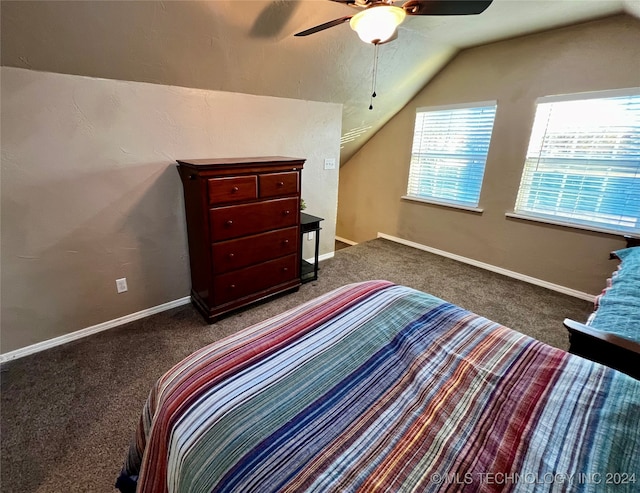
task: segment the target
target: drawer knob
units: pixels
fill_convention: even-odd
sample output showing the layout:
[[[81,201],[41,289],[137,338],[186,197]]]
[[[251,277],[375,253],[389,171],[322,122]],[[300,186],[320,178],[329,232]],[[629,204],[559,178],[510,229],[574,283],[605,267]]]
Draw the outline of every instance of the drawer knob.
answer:
[[[277,186],[278,188],[282,188],[284,186],[284,182],[280,181],[278,183],[277,181]]]
[[[235,289],[236,287],[236,285],[234,284],[230,284],[229,287],[231,289]]]
[[[288,267],[283,267],[283,272],[287,272],[288,271]]]
[[[289,210],[285,210],[284,212],[283,210],[283,215],[286,216],[290,214],[290,211]]]
[[[283,245],[287,245],[289,242],[289,240],[287,239],[285,239],[282,241]]]
[[[229,227],[233,225],[233,221],[231,220],[227,220],[225,224],[226,224],[227,227]]]
[[[229,253],[228,256],[229,259],[233,259],[235,257],[234,253]]]
[[[236,186],[234,186],[231,191],[233,193],[237,193],[239,190],[240,189]]]

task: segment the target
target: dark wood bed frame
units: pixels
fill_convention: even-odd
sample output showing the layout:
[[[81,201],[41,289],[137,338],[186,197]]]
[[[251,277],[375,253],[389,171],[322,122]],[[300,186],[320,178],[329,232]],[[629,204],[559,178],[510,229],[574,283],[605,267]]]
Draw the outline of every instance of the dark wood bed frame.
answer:
[[[624,338],[608,333],[596,330],[586,325],[566,318],[563,323],[569,332],[570,342],[569,352],[606,365],[640,380],[640,344]]]
[[[598,330],[570,319],[565,319],[564,324],[569,332],[570,344],[569,352],[606,365],[640,380],[640,344],[618,336]],[[628,247],[640,246],[640,238],[626,237]],[[618,258],[611,254],[610,259]]]

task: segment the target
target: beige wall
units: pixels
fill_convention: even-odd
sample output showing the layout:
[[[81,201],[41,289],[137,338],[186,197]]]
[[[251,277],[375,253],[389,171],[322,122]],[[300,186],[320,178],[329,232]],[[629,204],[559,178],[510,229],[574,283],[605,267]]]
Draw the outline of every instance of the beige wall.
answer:
[[[359,242],[373,238],[381,232],[591,294],[597,294],[616,265],[608,260],[608,251],[625,247],[621,237],[505,218],[505,213],[513,210],[534,115],[536,98],[540,96],[640,86],[640,21],[625,15],[611,18],[465,50],[459,55],[341,169],[337,235]],[[480,200],[481,214],[401,200],[406,193],[415,111],[419,107],[497,99],[498,106]]]
[[[426,43],[424,33],[408,29],[402,32],[400,42],[380,46],[380,60],[386,60],[377,73],[379,95],[374,111],[368,111],[373,47],[361,42],[347,25],[316,36],[294,37],[295,32],[356,11],[327,0],[284,1],[266,0],[94,1],[2,0],[0,4],[1,65],[43,71],[298,99],[339,103],[344,103],[343,122],[345,131],[360,129],[365,133],[361,138],[346,143],[341,151],[342,157],[352,155],[359,146],[417,92],[456,52],[446,37],[441,42],[438,35],[428,34]],[[603,7],[577,9],[578,17],[597,14]],[[620,9],[620,5],[606,5],[604,11]],[[456,22],[472,23],[471,17]],[[521,23],[510,29],[523,29]],[[498,33],[505,32],[501,22]],[[562,12],[562,22],[569,22]],[[439,23],[438,30],[446,30]]]
[[[341,105],[332,104],[48,73],[3,67],[1,93],[2,143],[1,224],[2,232],[1,351],[5,352],[188,296],[190,285],[182,191],[174,161],[179,158],[191,158],[280,155],[306,158],[302,193],[310,213],[324,217],[321,253],[333,251],[337,196],[338,172],[323,169],[324,158],[338,159],[341,128]],[[117,295],[114,279],[126,276],[130,291]]]

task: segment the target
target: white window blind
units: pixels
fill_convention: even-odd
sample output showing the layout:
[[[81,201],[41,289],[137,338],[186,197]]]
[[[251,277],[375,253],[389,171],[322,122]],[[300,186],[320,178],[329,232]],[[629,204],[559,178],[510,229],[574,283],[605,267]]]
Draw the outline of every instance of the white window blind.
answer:
[[[478,206],[487,155],[491,138],[496,109],[496,101],[478,103],[440,108],[421,108],[417,110],[407,192],[408,197],[430,200],[472,207]]]
[[[628,233],[640,233],[640,91],[635,90],[623,95],[592,97],[584,99],[560,100],[556,97],[539,99],[515,209],[516,213],[599,229]]]

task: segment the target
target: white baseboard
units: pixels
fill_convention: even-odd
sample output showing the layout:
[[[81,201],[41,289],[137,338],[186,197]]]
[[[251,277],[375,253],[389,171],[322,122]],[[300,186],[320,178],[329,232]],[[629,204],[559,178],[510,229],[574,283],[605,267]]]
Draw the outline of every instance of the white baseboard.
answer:
[[[119,326],[169,309],[184,305],[190,303],[190,297],[186,297],[159,305],[131,314],[79,330],[51,339],[47,340],[15,350],[0,354],[0,363],[13,360],[64,344],[93,334]]]
[[[48,349],[112,328],[170,309],[187,304],[191,301],[189,296],[134,313],[66,334],[5,353],[0,354],[0,364],[9,361],[26,356]],[[319,261],[325,260],[334,257],[335,253],[333,251],[319,256]],[[308,262],[313,263],[315,258],[307,259]]]
[[[595,296],[587,293],[522,274],[472,259],[430,247],[414,242],[386,234],[378,232],[377,237],[385,239],[428,252],[478,267],[529,283],[584,300],[594,302]]]
[[[335,256],[335,252],[333,251],[328,253],[320,255],[318,259],[319,262],[333,257]],[[306,262],[313,263],[315,260],[314,256],[313,258],[305,259]]]
[[[351,246],[356,245],[358,243],[338,236],[335,236],[335,240],[345,243]]]
[[[0,355],[0,364],[45,350],[106,330],[173,308],[190,303],[190,297],[185,297],[92,326],[67,334],[8,352]],[[465,257],[430,247],[414,242],[379,232],[378,237],[465,263],[549,289],[581,299],[593,302],[596,296],[542,280]],[[330,252],[319,256],[319,261],[325,260],[334,257],[335,252]],[[350,244],[355,245],[355,242],[336,237],[340,241]],[[312,258],[307,262],[314,262]]]
[[[328,259],[333,258],[335,255],[335,251],[320,255],[319,258],[319,262]]]

